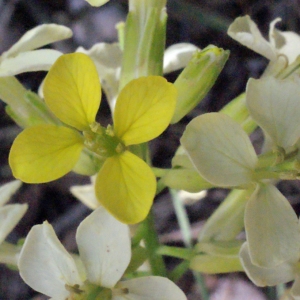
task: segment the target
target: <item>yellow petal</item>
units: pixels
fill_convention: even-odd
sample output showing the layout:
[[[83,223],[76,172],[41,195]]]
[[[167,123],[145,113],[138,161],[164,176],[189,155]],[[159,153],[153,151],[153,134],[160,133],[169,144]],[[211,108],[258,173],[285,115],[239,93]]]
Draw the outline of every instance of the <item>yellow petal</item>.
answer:
[[[155,195],[156,187],[156,179],[150,167],[141,159],[128,151],[126,151],[120,155],[110,157],[106,160],[97,177],[95,186],[97,198],[106,209],[116,218],[122,222],[132,224],[142,221],[147,215],[151,207]]]
[[[46,103],[54,114],[62,121],[67,124],[80,130],[88,128],[91,123],[95,121],[95,117],[100,105],[101,95],[101,88],[97,71],[93,62],[86,54],[79,53],[62,55],[54,64],[46,77],[44,85],[44,95]]]
[[[122,140],[127,145],[139,144],[150,140],[161,134],[168,126],[174,113],[176,102],[177,93],[176,89],[172,84],[167,82],[164,78],[157,76],[149,76],[133,80],[124,87],[118,97],[114,113],[114,128],[116,136]]]
[[[80,134],[76,131],[69,128],[50,125],[41,125],[25,129],[22,133],[17,136],[12,146],[9,157],[9,162],[14,176],[19,179],[27,183],[41,183],[51,181],[61,177],[71,171],[78,159],[83,148],[83,140]]]

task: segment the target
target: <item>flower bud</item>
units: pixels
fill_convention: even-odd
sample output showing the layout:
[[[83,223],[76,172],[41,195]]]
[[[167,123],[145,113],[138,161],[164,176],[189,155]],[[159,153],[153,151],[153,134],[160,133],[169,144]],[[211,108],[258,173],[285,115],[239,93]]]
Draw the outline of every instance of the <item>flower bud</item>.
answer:
[[[186,67],[178,77],[174,84],[178,91],[177,105],[172,119],[171,124],[177,123],[182,118],[198,104],[206,95],[215,82],[229,56],[229,51],[211,45],[200,51],[196,51],[194,55]]]

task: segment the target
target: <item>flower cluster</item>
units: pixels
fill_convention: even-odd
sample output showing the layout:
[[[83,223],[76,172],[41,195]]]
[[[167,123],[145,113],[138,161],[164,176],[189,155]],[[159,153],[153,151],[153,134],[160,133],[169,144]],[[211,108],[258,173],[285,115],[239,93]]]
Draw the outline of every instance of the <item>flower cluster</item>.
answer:
[[[149,166],[139,157],[130,151],[130,146],[146,142],[158,136],[168,125],[173,115],[176,102],[176,89],[163,78],[156,76],[151,76],[134,80],[124,87],[117,100],[113,117],[114,125],[104,128],[94,120],[100,106],[101,88],[97,71],[92,61],[87,55],[80,53],[62,55],[52,67],[47,76],[44,83],[44,94],[46,103],[49,108],[66,126],[44,125],[33,126],[24,130],[13,143],[10,154],[9,161],[15,177],[29,183],[39,183],[54,180],[64,175],[72,170],[76,164],[84,147],[97,154],[99,158],[103,163],[97,176],[95,187],[98,200],[116,217],[126,223],[136,223],[144,219],[147,215],[151,206],[156,190],[156,179]]]
[[[298,218],[288,201],[274,185],[274,180],[298,178],[300,124],[299,119],[299,96],[300,92],[298,78],[294,77],[282,80],[271,77],[267,77],[258,80],[250,79],[247,85],[246,94],[247,107],[251,116],[263,130],[267,142],[263,153],[258,157],[248,136],[239,124],[223,113],[212,113],[201,115],[190,122],[181,138],[181,142],[189,157],[202,177],[215,186],[243,189],[247,190],[243,197],[247,197],[244,213],[244,223],[247,239],[240,251],[240,259],[245,270],[251,279],[259,286],[272,285],[289,281],[295,277],[300,251],[300,231]],[[298,284],[296,280],[296,287],[292,289],[293,296],[298,296]],[[243,199],[239,205],[243,208]],[[239,266],[235,264],[234,266],[239,270]]]
[[[235,99],[221,112],[208,113],[197,117],[188,124],[180,140],[181,145],[174,156],[171,169],[152,168],[147,143],[160,135],[171,124],[177,123],[203,99],[216,80],[229,55],[229,51],[211,45],[202,50],[190,44],[173,45],[164,52],[166,21],[166,1],[149,0],[132,0],[129,4],[129,13],[125,27],[118,26],[120,41],[114,44],[98,43],[88,50],[79,47],[74,53],[63,55],[60,51],[37,48],[72,36],[71,29],[54,24],[42,25],[29,31],[13,46],[0,56],[0,97],[8,104],[7,113],[24,129],[13,142],[9,156],[9,162],[14,176],[26,183],[43,183],[55,180],[73,171],[92,177],[92,185],[71,188],[72,193],[94,211],[78,227],[76,237],[79,255],[67,253],[48,221],[31,228],[22,247],[8,244],[4,240],[26,211],[27,205],[4,205],[20,184],[19,180],[0,187],[0,261],[18,266],[21,276],[26,283],[37,291],[57,300],[81,300],[86,299],[119,300],[168,299],[185,300],[186,296],[169,278],[179,278],[187,268],[208,273],[221,273],[244,270],[252,281],[259,286],[273,285],[294,280],[289,296],[300,300],[300,234],[299,219],[289,202],[276,186],[277,181],[300,179],[300,113],[299,96],[300,36],[294,33],[276,30],[279,17],[270,23],[269,40],[265,39],[249,16],[239,17],[229,26],[228,35],[268,59],[269,63],[261,79],[249,79],[245,93]],[[170,191],[188,249],[165,246],[160,248],[151,217],[147,218],[156,194],[166,186],[172,189],[194,192],[215,187],[233,189],[201,231],[197,245],[193,250],[188,232],[189,225],[183,207],[176,202],[177,191]],[[14,76],[21,73],[41,70],[48,72],[38,94],[28,92]],[[148,275],[140,277],[139,266],[148,259],[153,274],[166,276],[162,255],[167,254],[188,260],[165,277]],[[112,124],[104,127],[97,119],[103,90],[112,113]],[[261,153],[257,154],[248,134],[259,126],[265,137]],[[157,74],[167,73],[185,67],[173,84]],[[143,222],[132,240],[128,225]],[[93,6],[101,6],[110,0],[85,0]],[[246,240],[236,237],[245,228]],[[161,177],[157,188],[156,176]],[[242,127],[248,122],[249,128]]]

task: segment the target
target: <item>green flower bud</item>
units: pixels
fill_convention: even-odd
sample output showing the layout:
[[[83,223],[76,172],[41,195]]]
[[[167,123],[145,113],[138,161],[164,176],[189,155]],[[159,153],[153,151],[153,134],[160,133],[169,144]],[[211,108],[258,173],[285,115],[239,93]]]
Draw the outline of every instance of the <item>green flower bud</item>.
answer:
[[[178,91],[177,105],[172,119],[171,124],[177,123],[182,118],[190,111],[204,98],[215,82],[229,56],[229,51],[211,45],[200,51],[196,52],[186,67],[178,77],[174,84]]]
[[[43,102],[38,95],[25,89],[21,83],[14,77],[10,76],[11,77],[0,77],[0,99],[7,104],[6,109],[7,114],[20,126],[24,128],[40,124],[50,123],[51,124],[56,124],[60,123],[49,111]]]
[[[240,262],[239,255],[240,248],[242,241],[233,240],[229,241],[219,241],[203,243],[198,243],[195,247],[197,254],[191,259],[190,264],[190,269],[200,272],[212,274],[221,273],[226,273],[239,271],[243,271],[243,268]]]
[[[127,83],[134,79],[142,76],[155,75],[162,75],[163,65],[163,57],[165,44],[166,26],[167,15],[165,10],[166,0],[129,0],[129,13],[126,21],[124,35],[124,47],[120,83],[119,89],[121,90]]]

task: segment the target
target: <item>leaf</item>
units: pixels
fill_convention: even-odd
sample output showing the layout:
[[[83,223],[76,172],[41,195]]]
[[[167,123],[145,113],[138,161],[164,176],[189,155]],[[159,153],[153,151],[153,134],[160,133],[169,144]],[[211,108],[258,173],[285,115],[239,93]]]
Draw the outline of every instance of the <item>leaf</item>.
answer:
[[[173,115],[176,103],[176,99],[177,93],[175,88],[172,84],[167,82],[164,78],[157,76],[148,76],[133,80],[126,85],[121,91],[116,103],[114,114],[114,130],[117,137],[122,140],[125,145],[131,145],[143,143],[155,138],[163,132],[168,126]]]
[[[95,121],[95,117],[99,109],[101,97],[101,86],[96,68],[92,60],[87,55],[80,53],[65,54],[58,58],[54,65],[53,65],[45,79],[44,86],[44,92],[45,102],[53,113],[63,122],[79,130],[83,131],[89,129],[89,125]]]
[[[252,180],[252,174],[257,161],[257,157],[253,147],[247,135],[239,125],[228,116],[220,113],[209,113],[195,118],[188,124],[184,133],[181,139],[181,143],[187,152],[194,165],[202,177],[214,185],[227,187],[238,186],[249,184]]]
[[[128,151],[125,151],[124,153],[110,157],[106,160],[97,177],[95,185],[95,189],[96,195],[101,204],[116,218],[122,222],[130,224],[138,223],[146,218],[152,205],[156,190],[156,179],[150,167],[145,162],[135,155]]]
[[[29,127],[19,134],[12,145],[9,156],[9,163],[15,178],[19,179],[27,183],[39,183],[48,182],[60,178],[72,170],[78,160],[83,147],[83,137],[76,131],[69,128],[50,125],[38,125],[40,126]]]

